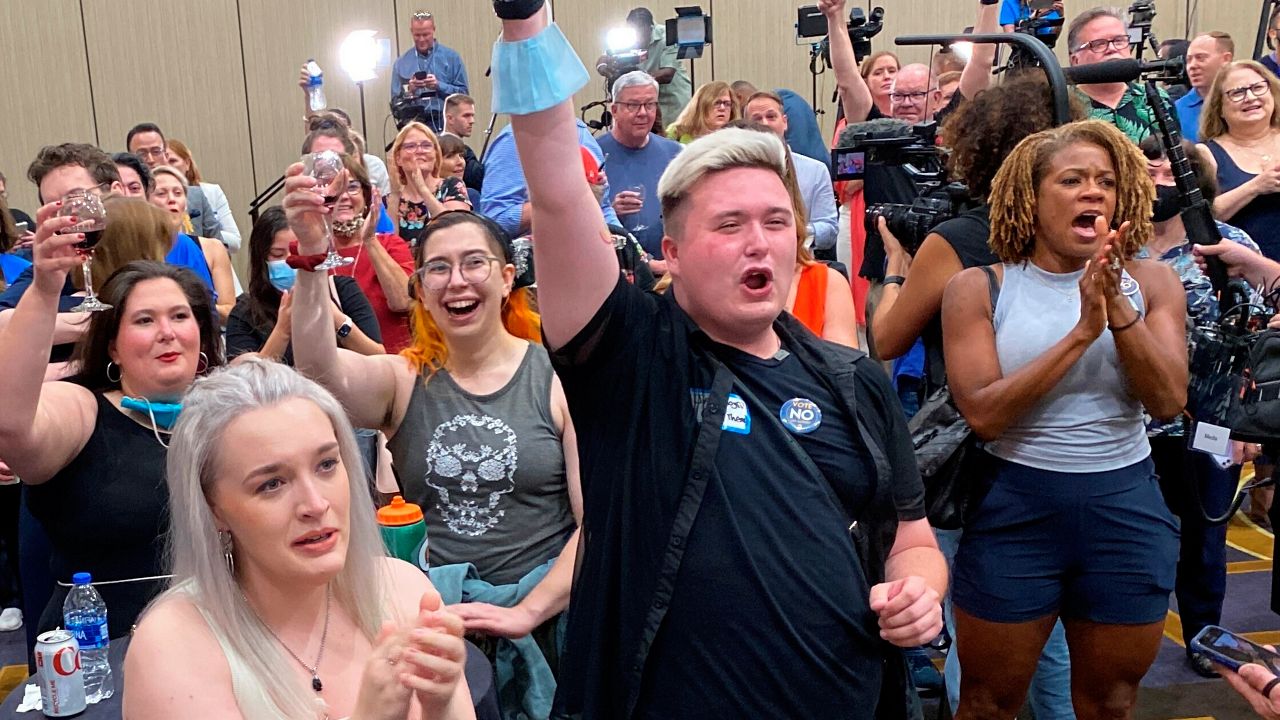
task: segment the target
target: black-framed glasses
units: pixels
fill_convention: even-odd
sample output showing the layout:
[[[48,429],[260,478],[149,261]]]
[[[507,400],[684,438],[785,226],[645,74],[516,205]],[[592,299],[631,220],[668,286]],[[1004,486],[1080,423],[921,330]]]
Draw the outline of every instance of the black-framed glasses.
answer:
[[[1127,50],[1131,44],[1130,38],[1126,35],[1122,35],[1106,39],[1098,39],[1080,44],[1075,49],[1076,53],[1087,49],[1094,53],[1101,53],[1110,48],[1119,51]]]
[[[465,256],[457,265],[464,282],[471,285],[481,284],[490,278],[494,262],[502,262],[502,258],[478,254]],[[419,269],[418,274],[422,284],[427,290],[440,291],[448,286],[453,276],[455,264],[442,260],[435,260],[425,264]]]
[[[622,102],[620,101],[616,103],[621,107],[632,113],[637,113],[641,111],[655,112],[659,104],[655,101],[639,103],[635,102]]]
[[[718,109],[732,108],[734,104],[732,100],[717,100],[713,102],[713,106]]]
[[[1264,97],[1270,93],[1270,85],[1265,81],[1261,81],[1250,85],[1227,89],[1223,91],[1224,96],[1233,103],[1240,103],[1244,101],[1247,95],[1260,99]]]
[[[890,97],[892,101],[903,102],[910,102],[914,103],[923,101],[931,91],[918,91],[914,92],[905,92],[901,93],[895,92],[890,93]]]

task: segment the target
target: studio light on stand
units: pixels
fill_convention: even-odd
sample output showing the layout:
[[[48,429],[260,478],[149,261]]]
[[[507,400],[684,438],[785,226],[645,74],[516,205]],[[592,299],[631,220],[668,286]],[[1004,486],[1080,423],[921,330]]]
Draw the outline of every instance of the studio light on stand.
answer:
[[[690,61],[690,74],[691,84],[696,87],[695,71],[693,60],[702,57],[705,46],[712,43],[712,26],[711,17],[704,14],[699,5],[675,8],[677,17],[666,20],[666,41],[668,46],[678,46],[678,59]]]
[[[368,137],[364,88],[365,82],[376,78],[376,69],[382,50],[374,30],[358,30],[349,34],[340,47],[339,60],[343,70],[357,86],[359,91],[362,136]]]

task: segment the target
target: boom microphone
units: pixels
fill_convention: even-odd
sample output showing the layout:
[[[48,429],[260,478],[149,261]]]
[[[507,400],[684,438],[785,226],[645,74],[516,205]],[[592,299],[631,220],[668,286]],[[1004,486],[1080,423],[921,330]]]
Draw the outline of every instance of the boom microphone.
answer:
[[[1094,64],[1064,68],[1064,73],[1070,83],[1079,85],[1090,84],[1104,84],[1134,81],[1145,75],[1154,74],[1162,77],[1181,78],[1184,71],[1184,61],[1180,58],[1148,62],[1130,58],[1102,62]]]

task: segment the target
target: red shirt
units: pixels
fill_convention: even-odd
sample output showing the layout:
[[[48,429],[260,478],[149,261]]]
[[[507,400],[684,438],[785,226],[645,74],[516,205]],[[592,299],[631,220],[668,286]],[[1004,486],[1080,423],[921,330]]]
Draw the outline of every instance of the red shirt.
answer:
[[[411,335],[408,312],[396,312],[391,310],[373,264],[367,253],[363,252],[363,244],[356,243],[349,247],[336,250],[341,256],[355,258],[355,264],[333,270],[334,275],[354,277],[369,301],[380,326],[382,341],[387,353],[396,354],[411,344]],[[408,244],[396,234],[379,234],[375,237],[402,269],[411,276],[414,271],[414,260]]]

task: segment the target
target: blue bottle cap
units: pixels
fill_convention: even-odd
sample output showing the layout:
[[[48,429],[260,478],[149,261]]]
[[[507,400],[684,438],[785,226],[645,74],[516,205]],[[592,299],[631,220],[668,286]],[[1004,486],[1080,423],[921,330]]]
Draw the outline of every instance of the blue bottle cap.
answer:
[[[72,581],[73,585],[86,585],[91,584],[92,580],[91,574],[87,572],[78,572],[72,575]]]

